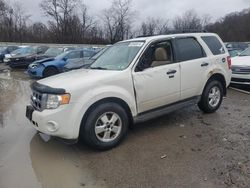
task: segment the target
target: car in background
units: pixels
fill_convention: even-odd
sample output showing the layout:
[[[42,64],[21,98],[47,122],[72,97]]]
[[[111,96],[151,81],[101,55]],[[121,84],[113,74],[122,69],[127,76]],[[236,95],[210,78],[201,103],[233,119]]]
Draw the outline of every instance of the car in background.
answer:
[[[4,62],[10,66],[12,68],[26,68],[29,64],[35,60],[37,53],[37,48],[33,47],[25,47],[14,51],[11,53],[9,58],[6,58],[5,56]]]
[[[250,86],[250,48],[248,48],[239,55],[237,56],[232,58],[232,77],[231,84],[243,85],[247,85]]]
[[[99,52],[97,49],[93,50],[97,53],[92,55],[94,56],[90,57],[92,58],[86,59],[82,59],[77,61],[73,61],[66,64],[63,71],[66,72],[72,70],[83,68],[87,68],[96,60],[108,49],[109,49],[110,46],[108,46],[102,49],[99,48]]]
[[[229,42],[227,43],[226,44],[226,48],[229,50],[239,49],[243,51],[249,47],[247,43],[241,42]]]
[[[74,50],[65,52],[54,58],[49,58],[33,62],[34,63],[30,64],[27,71],[30,76],[31,77],[36,78],[40,78],[47,77],[63,72],[63,69],[66,64],[72,61],[78,61],[84,59],[89,59],[93,54],[95,52],[87,49],[80,49],[78,50]]]
[[[4,61],[5,55],[9,54],[15,50],[19,49],[18,48],[18,46],[1,46],[0,49],[0,63],[2,63]]]
[[[45,53],[45,51],[50,47],[46,46],[34,46],[32,47],[24,47],[19,50],[18,49],[15,53],[15,50],[8,59],[9,61],[7,64],[12,68],[27,68],[29,64],[36,60],[38,55],[39,57],[40,55]]]

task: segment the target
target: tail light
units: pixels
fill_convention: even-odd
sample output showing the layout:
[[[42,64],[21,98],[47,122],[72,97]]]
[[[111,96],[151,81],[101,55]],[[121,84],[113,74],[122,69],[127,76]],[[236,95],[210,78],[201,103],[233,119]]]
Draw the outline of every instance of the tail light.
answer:
[[[229,55],[227,58],[228,68],[231,70],[232,63],[231,58]]]

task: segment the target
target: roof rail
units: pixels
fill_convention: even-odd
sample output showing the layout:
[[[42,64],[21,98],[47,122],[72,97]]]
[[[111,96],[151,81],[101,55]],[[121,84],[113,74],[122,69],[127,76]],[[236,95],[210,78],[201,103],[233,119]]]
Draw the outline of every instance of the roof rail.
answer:
[[[207,33],[207,31],[205,30],[201,30],[189,29],[186,29],[182,30],[170,30],[163,34],[174,34],[189,33]],[[146,37],[157,36],[159,35],[141,35],[136,37],[137,38]]]

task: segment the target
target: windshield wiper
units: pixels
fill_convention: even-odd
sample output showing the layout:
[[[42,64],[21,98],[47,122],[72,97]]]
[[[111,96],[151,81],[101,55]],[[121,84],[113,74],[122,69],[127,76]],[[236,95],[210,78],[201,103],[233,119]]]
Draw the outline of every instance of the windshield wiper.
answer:
[[[90,69],[101,70],[107,70],[107,68],[99,67],[90,67]]]

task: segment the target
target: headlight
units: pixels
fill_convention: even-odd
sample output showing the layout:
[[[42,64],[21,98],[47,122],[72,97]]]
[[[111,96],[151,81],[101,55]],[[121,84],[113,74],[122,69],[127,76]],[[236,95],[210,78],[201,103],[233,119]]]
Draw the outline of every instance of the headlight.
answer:
[[[30,68],[34,68],[33,69],[38,67],[40,65],[38,64],[30,64]]]
[[[70,100],[70,94],[58,95],[48,94],[47,96],[46,105],[45,103],[46,109],[55,109],[59,107],[61,105],[69,104]]]

